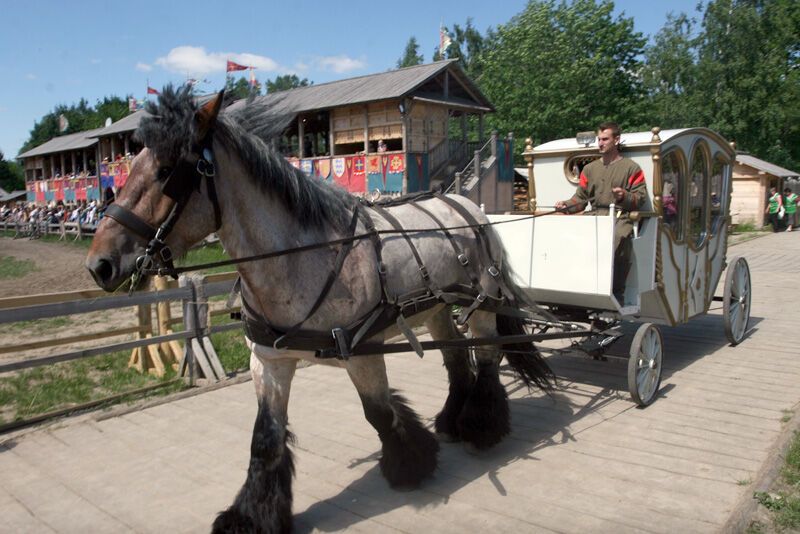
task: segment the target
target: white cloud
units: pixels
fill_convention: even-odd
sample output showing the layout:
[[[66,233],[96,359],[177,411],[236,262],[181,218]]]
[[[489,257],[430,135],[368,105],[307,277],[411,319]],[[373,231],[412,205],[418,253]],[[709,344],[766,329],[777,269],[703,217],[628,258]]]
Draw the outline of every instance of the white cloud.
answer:
[[[168,71],[180,73],[187,76],[194,75],[203,75],[226,70],[226,61],[230,60],[242,65],[251,66],[264,71],[276,71],[280,68],[277,62],[268,57],[247,53],[217,52],[207,52],[204,47],[180,46],[172,49],[165,56],[157,58],[155,63]]]
[[[25,76],[26,79],[31,80],[36,80],[37,78],[37,76],[35,74],[31,73],[27,73]]]
[[[319,69],[332,71],[338,73],[343,73],[364,68],[367,62],[363,59],[355,59],[351,58],[346,55],[338,55],[336,56],[324,56],[315,58],[314,63]]]
[[[148,64],[141,62],[137,62],[136,67],[135,65],[136,70],[143,72],[149,72],[152,70],[152,66]]]

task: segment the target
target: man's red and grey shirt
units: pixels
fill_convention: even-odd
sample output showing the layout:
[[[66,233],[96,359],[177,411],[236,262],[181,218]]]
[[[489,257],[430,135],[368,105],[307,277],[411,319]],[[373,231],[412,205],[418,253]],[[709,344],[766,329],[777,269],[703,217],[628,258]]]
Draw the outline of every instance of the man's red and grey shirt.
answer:
[[[593,161],[585,166],[580,174],[578,187],[573,197],[566,201],[568,213],[583,211],[589,202],[594,210],[603,211],[613,204],[625,211],[634,211],[640,209],[645,203],[647,192],[644,174],[640,167],[629,158],[623,158],[608,165],[604,165],[602,158]],[[611,190],[617,187],[621,188],[626,192],[621,202],[616,201]]]

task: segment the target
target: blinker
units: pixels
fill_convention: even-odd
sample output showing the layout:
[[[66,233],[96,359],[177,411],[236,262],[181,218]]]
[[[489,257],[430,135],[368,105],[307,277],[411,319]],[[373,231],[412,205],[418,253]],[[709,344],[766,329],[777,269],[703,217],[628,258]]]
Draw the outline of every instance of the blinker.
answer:
[[[199,190],[201,175],[195,169],[195,164],[188,162],[186,158],[182,158],[172,171],[168,178],[163,182],[161,187],[162,193],[178,203],[190,195],[192,189]]]

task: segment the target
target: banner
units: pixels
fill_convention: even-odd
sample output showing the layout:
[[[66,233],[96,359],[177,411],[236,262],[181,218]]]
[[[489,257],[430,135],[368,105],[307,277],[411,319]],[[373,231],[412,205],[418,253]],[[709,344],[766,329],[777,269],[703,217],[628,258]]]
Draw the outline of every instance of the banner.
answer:
[[[317,171],[318,171],[317,175],[320,179],[325,180],[329,179],[331,168],[331,162],[329,158],[325,158],[323,159],[317,160],[318,165],[317,166]]]

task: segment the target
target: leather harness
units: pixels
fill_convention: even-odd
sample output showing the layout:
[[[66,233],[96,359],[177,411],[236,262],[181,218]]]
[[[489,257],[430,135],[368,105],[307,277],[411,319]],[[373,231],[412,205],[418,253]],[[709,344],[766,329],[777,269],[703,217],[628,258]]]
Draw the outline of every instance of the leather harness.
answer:
[[[339,274],[355,240],[342,241],[335,261],[319,295],[303,320],[282,332],[274,328],[242,297],[242,319],[247,337],[256,343],[278,349],[313,350],[318,358],[348,358],[356,353],[364,353],[357,348],[369,345],[363,342],[395,324],[408,339],[412,347],[422,356],[422,347],[404,320],[440,303],[463,306],[457,322],[462,325],[477,308],[508,315],[525,316],[529,315],[507,304],[514,296],[504,282],[499,267],[492,257],[485,224],[480,223],[457,201],[437,192],[423,192],[375,203],[360,198],[355,206],[348,235],[354,237],[359,219],[363,223],[376,254],[382,298],[371,311],[349,325],[334,328],[329,332],[306,330],[301,327],[317,310],[327,296]],[[168,271],[176,278],[172,253],[165,241],[187,204],[194,189],[198,191],[205,178],[211,203],[214,207],[216,231],[222,226],[221,212],[214,182],[215,168],[210,135],[179,161],[162,185],[162,192],[174,200],[175,204],[165,221],[157,229],[128,209],[113,202],[104,213],[147,241],[145,254],[137,258],[131,286],[133,292],[143,273],[151,273],[156,263],[166,266]],[[434,221],[448,241],[470,281],[470,285],[457,284],[442,288],[437,287],[432,280],[419,252],[410,237],[388,209],[401,204],[410,204]],[[382,258],[382,242],[370,212],[376,213],[390,224],[406,241],[418,266],[423,287],[402,295],[391,294],[386,279],[387,270]],[[494,295],[480,284],[480,267],[473,265],[448,228],[428,210],[416,202],[436,197],[456,212],[474,232],[482,264],[500,289],[500,296]]]

